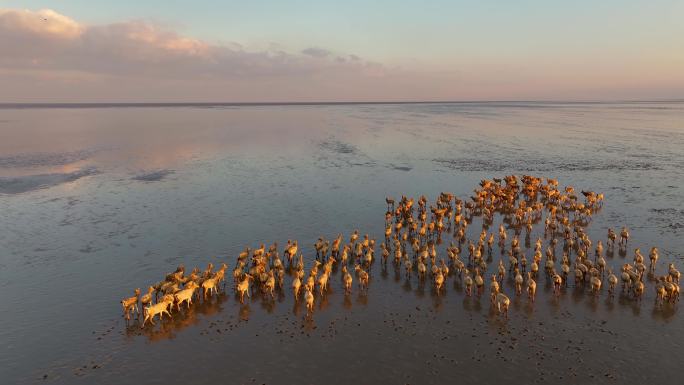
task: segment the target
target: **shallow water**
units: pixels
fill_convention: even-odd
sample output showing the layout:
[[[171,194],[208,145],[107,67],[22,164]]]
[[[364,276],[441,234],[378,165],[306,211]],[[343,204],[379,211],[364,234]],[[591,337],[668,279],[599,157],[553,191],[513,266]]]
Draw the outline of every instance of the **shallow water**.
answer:
[[[621,295],[611,299],[604,290],[598,299],[570,286],[555,300],[544,277],[540,277],[537,301],[532,305],[524,298],[514,298],[510,281],[503,288],[513,298],[509,321],[503,322],[491,313],[488,299],[467,298],[458,278],[449,277],[446,292],[438,297],[430,286],[374,264],[368,293],[344,296],[338,271],[331,279],[331,292],[323,299],[317,298],[313,320],[305,320],[302,304],[295,305],[289,290],[272,301],[256,295],[242,307],[231,291],[151,328],[125,327],[118,301],[157,281],[181,263],[191,267],[226,261],[232,268],[236,254],[247,246],[298,239],[309,265],[314,256],[312,244],[321,234],[329,239],[357,228],[381,241],[384,228],[385,195],[426,195],[432,200],[443,190],[467,198],[480,180],[513,173],[557,177],[562,184],[605,193],[606,202],[587,230],[593,240],[605,240],[606,228],[628,225],[632,235],[626,256],[616,252],[608,261],[613,267],[631,259],[636,246],[646,253],[654,244],[661,250],[660,275],[671,261],[684,270],[684,103],[498,103],[277,106],[32,107],[0,106],[0,300],[4,309],[0,331],[0,376],[4,382],[103,383],[139,382],[242,383],[443,383],[447,380],[494,382],[515,377],[527,382],[670,382],[679,365],[679,342],[684,335],[680,305],[655,308],[652,281],[641,304]],[[468,237],[479,233],[481,220],[476,217]],[[542,234],[536,227],[531,242]]]

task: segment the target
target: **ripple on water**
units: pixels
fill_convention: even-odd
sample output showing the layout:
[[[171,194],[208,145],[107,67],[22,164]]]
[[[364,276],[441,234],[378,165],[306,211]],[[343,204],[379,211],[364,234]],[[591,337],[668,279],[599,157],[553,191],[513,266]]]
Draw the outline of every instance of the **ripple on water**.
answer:
[[[525,170],[541,172],[557,171],[613,171],[660,170],[663,168],[653,163],[636,161],[621,159],[612,160],[608,159],[554,159],[543,157],[531,160],[527,159],[495,158],[489,159],[479,158],[481,159],[464,157],[462,158],[436,158],[431,161],[445,168],[460,171],[475,171],[498,172],[510,170]]]

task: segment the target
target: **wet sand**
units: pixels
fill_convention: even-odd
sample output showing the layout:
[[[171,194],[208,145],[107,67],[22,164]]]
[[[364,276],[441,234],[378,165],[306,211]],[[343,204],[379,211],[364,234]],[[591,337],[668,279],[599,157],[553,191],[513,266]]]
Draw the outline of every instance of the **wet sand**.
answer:
[[[680,305],[655,307],[653,283],[649,281],[641,304],[619,294],[610,299],[604,289],[598,299],[571,286],[554,300],[548,280],[540,276],[536,303],[515,297],[510,280],[503,287],[513,301],[507,323],[492,314],[488,297],[468,299],[458,278],[448,277],[444,293],[436,296],[429,281],[423,285],[375,262],[367,294],[344,295],[338,270],[331,276],[331,289],[323,300],[317,297],[313,319],[306,319],[303,304],[295,305],[289,290],[272,300],[256,295],[242,306],[230,290],[152,328],[126,327],[118,302],[136,287],[145,288],[181,263],[191,267],[226,261],[230,267],[243,247],[298,238],[309,267],[316,238],[359,230],[381,241],[386,195],[428,195],[432,200],[442,190],[467,198],[480,179],[527,173],[558,178],[561,183],[605,193],[607,200],[586,231],[593,240],[605,240],[606,228],[628,225],[632,235],[626,254],[606,258],[613,268],[632,260],[634,247],[661,249],[658,275],[673,261],[682,270],[684,208],[684,104],[641,104],[317,106],[202,108],[3,109],[1,127],[9,139],[0,144],[0,209],[0,295],[5,311],[0,339],[0,374],[11,383],[181,383],[211,383],[442,383],[446,381],[598,383],[671,382],[677,370],[679,343],[684,334]],[[477,217],[467,233],[472,240],[482,227]],[[536,225],[531,242],[541,235]]]

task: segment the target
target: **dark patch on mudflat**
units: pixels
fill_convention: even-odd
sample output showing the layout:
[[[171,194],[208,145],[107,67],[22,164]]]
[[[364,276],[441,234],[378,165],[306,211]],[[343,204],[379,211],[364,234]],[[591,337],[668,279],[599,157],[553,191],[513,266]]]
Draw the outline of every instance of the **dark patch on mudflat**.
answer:
[[[652,208],[648,211],[656,215],[648,218],[648,222],[655,224],[661,229],[661,233],[664,232],[678,233],[680,229],[684,229],[684,223],[682,223],[682,218],[684,218],[684,210],[673,208]]]
[[[400,165],[389,164],[388,167],[394,170],[403,171],[407,172],[412,170],[414,168],[410,166]]]
[[[679,212],[680,214],[684,215],[684,210],[678,210],[674,208],[665,208],[659,209],[653,208],[648,211],[654,212],[652,213],[660,214],[675,215]]]
[[[56,166],[69,164],[88,159],[97,151],[93,150],[79,150],[79,151],[56,153],[45,153],[23,154],[0,157],[0,167],[7,168],[34,167]]]
[[[319,143],[319,147],[325,150],[336,153],[341,154],[358,154],[359,152],[358,148],[352,144],[343,142],[339,140],[333,138],[329,139],[323,141]]]
[[[57,185],[74,181],[86,176],[98,174],[98,170],[94,168],[87,168],[69,173],[61,173],[47,174],[31,175],[15,177],[0,177],[0,193],[5,194],[17,194],[40,189],[52,187]]]
[[[166,177],[174,173],[174,170],[169,170],[165,169],[163,170],[159,170],[138,175],[131,178],[131,179],[139,181],[150,182],[162,181]]]
[[[316,158],[318,167],[323,169],[328,168],[371,167],[377,166],[377,162],[362,151],[356,146],[352,144],[344,142],[334,138],[329,138],[318,143],[317,145],[320,150]]]

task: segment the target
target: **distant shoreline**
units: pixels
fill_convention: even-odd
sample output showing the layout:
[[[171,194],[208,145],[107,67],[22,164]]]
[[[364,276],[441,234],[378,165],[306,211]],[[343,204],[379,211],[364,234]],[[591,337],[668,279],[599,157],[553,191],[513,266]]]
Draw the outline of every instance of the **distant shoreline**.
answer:
[[[0,109],[60,108],[120,108],[124,107],[145,108],[184,107],[249,107],[272,106],[333,106],[356,105],[399,105],[422,104],[464,104],[468,105],[479,104],[519,107],[529,105],[582,105],[601,104],[606,105],[615,104],[684,103],[684,99],[671,99],[667,100],[636,100],[594,101],[540,101],[504,100],[458,101],[348,101],[326,102],[110,102],[78,103],[74,102],[52,103],[0,103]]]

